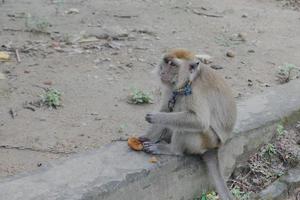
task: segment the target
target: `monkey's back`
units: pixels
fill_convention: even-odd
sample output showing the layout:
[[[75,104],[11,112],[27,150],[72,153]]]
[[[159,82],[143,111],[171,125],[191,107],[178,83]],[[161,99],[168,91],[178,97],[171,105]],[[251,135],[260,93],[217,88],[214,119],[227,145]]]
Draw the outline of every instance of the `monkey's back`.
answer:
[[[210,112],[210,125],[215,131],[223,144],[230,136],[234,127],[236,120],[236,105],[235,100],[233,96],[232,91],[228,84],[226,83],[225,79],[214,70],[210,68],[205,66],[201,66],[199,77],[195,80],[193,90],[196,98],[200,96],[200,99],[194,99],[196,105],[202,101],[206,101],[208,107]]]

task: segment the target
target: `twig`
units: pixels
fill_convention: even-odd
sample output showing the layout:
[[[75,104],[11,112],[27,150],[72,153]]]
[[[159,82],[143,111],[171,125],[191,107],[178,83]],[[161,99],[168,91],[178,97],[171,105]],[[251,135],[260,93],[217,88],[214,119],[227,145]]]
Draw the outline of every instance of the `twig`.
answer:
[[[20,63],[21,61],[19,53],[19,50],[17,49],[15,49],[16,59],[17,57],[17,62]]]
[[[45,153],[60,154],[72,154],[77,152],[69,152],[59,151],[48,149],[50,150],[44,149],[35,149],[30,147],[16,146],[4,145],[0,145],[0,149],[8,149],[23,150],[38,152]]]
[[[224,17],[222,15],[208,14],[198,11],[193,9],[192,11],[194,14],[201,15],[209,17],[211,17],[219,18]]]
[[[231,179],[228,180],[228,181],[236,184],[240,186],[241,188],[241,186],[245,188],[249,191],[251,191],[250,186],[249,186],[244,183],[243,182]]]
[[[11,31],[22,32],[25,30],[19,29],[7,28],[3,28],[3,31]]]
[[[121,18],[129,19],[134,17],[138,17],[138,15],[113,15],[114,17]]]
[[[17,116],[16,111],[11,108],[9,109],[9,113],[11,116],[13,120],[16,116]]]
[[[128,141],[128,138],[123,138],[122,137],[115,139],[111,140],[111,142],[124,141]]]

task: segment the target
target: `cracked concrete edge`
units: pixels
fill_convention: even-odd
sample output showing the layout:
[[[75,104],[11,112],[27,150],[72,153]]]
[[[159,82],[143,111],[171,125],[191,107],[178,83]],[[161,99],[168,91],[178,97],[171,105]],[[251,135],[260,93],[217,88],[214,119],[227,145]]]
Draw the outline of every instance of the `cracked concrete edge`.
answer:
[[[293,193],[295,193],[300,192],[300,165],[298,165],[298,166],[294,168],[289,170],[288,173],[277,180],[270,185],[259,193],[257,199],[268,200],[278,200],[287,199],[289,195],[293,195]]]
[[[200,195],[202,191],[210,187],[210,182],[206,174],[206,170],[199,158],[190,156],[184,157],[167,157],[169,156],[158,157],[158,163],[149,163],[150,156],[140,152],[135,152],[128,149],[126,142],[117,142],[115,143],[106,145],[102,148],[95,151],[74,156],[63,162],[55,162],[49,167],[30,174],[13,177],[0,180],[0,200],[4,199],[15,200],[19,199],[26,200],[38,200],[42,199],[59,200],[67,199],[110,200],[122,199],[127,200],[138,200],[142,199],[146,200],[189,199]],[[238,103],[238,119],[233,138],[220,150],[221,163],[221,167],[226,176],[231,173],[237,160],[239,162],[247,158],[247,154],[263,143],[268,142],[273,136],[276,123],[280,121],[291,122],[300,118],[300,80],[295,80],[287,84],[279,86],[263,94],[258,95]]]

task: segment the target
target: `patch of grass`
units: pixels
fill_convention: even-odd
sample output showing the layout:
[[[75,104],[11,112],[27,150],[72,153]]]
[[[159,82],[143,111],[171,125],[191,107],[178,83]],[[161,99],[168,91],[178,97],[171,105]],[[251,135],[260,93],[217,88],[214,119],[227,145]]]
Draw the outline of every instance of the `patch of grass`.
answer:
[[[61,94],[58,90],[54,89],[46,89],[45,93],[41,95],[42,99],[41,101],[43,105],[45,105],[51,108],[56,108],[60,106],[61,106]]]
[[[128,103],[133,104],[146,104],[153,103],[153,99],[151,95],[150,94],[139,89],[133,88],[132,87],[131,92],[128,99]]]
[[[238,186],[235,186],[235,187],[231,189],[231,194],[232,192],[233,196],[240,200],[250,200],[250,193],[242,191]]]
[[[60,11],[64,4],[64,0],[52,0],[52,3],[55,4],[55,12],[57,16],[60,12]]]
[[[32,14],[27,14],[26,18],[25,19],[25,27],[26,27],[28,31],[34,32],[47,33],[48,28],[50,25],[50,23],[44,18],[39,17],[35,16],[30,15]]]
[[[292,71],[298,69],[299,69],[296,65],[288,63],[285,64],[281,66],[280,65],[277,73],[278,81],[282,84],[286,83],[293,79],[292,75]]]

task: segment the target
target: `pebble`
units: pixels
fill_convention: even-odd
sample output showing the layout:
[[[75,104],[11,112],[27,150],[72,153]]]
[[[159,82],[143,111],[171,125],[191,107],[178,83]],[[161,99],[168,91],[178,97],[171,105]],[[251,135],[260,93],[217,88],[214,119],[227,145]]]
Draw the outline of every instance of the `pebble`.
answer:
[[[238,38],[242,39],[240,40],[242,41],[246,41],[246,34],[244,33],[238,33]]]
[[[255,53],[255,50],[251,49],[249,49],[248,52],[251,53]]]
[[[49,85],[49,86],[53,84],[53,82],[51,81],[44,81],[43,84],[45,85]]]
[[[230,58],[235,57],[235,54],[233,52],[229,51],[226,53],[227,58],[228,57],[232,57]]]
[[[243,18],[247,18],[248,16],[246,13],[242,14],[241,18],[242,17]]]
[[[201,62],[205,64],[209,64],[213,62],[212,56],[205,54],[198,54],[200,55],[196,55],[196,56]]]

